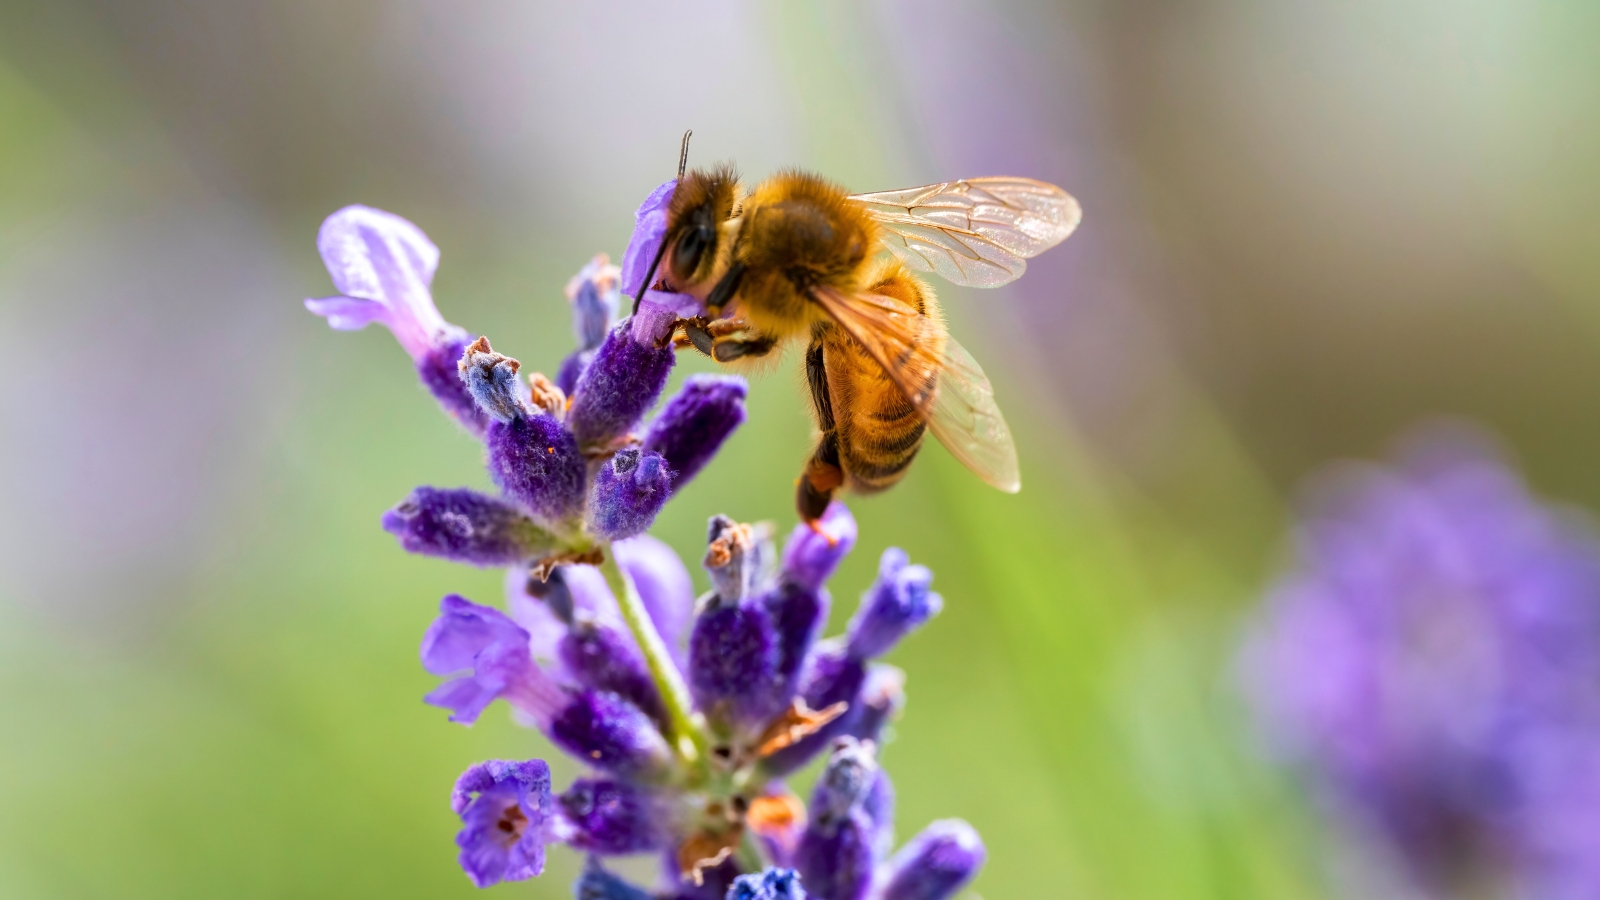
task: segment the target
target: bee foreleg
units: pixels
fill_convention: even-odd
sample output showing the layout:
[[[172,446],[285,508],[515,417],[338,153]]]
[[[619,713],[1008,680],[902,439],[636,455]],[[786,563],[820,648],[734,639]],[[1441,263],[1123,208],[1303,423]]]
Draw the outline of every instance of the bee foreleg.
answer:
[[[706,352],[719,362],[730,362],[739,358],[764,356],[775,348],[776,341],[752,329],[744,320],[736,318],[716,319],[705,325],[708,338],[715,346]]]

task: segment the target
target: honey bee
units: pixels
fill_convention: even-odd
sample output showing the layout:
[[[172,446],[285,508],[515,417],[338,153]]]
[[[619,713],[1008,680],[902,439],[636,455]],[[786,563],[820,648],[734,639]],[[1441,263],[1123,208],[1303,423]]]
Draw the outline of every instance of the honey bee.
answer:
[[[853,195],[826,178],[796,170],[781,172],[745,193],[732,166],[682,172],[669,206],[664,244],[657,260],[662,278],[645,284],[692,295],[704,303],[708,316],[683,320],[680,341],[722,363],[758,358],[805,337],[805,376],[820,437],[797,482],[796,508],[806,522],[819,519],[838,487],[872,494],[900,481],[930,431],[967,467],[1000,491],[1015,492],[1021,485],[1013,439],[982,368],[949,334],[931,287],[912,272],[934,272],[958,286],[997,287],[1022,276],[1028,259],[1065,240],[1081,220],[1080,206],[1055,185],[1022,177],[975,178],[894,191]]]

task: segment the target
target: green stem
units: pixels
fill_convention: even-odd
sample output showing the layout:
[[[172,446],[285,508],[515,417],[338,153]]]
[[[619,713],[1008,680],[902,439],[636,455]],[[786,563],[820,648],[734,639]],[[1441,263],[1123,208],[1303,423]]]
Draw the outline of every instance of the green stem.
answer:
[[[648,669],[664,703],[671,731],[669,741],[682,760],[690,766],[704,765],[708,748],[706,736],[690,711],[691,704],[687,688],[630,577],[617,563],[611,547],[605,546],[601,570],[618,603],[623,618],[645,658]]]

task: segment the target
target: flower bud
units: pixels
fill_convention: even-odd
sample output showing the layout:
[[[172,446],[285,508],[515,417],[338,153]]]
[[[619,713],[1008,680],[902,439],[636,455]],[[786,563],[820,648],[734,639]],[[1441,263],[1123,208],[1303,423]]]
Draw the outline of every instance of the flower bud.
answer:
[[[963,888],[983,865],[986,853],[983,843],[971,826],[959,819],[935,821],[909,842],[887,863],[881,896],[885,900],[947,900]]]
[[[665,712],[660,695],[633,641],[606,625],[584,619],[575,623],[558,643],[558,655],[567,672],[582,686],[614,693],[638,707],[658,723],[665,723]]]
[[[672,493],[673,474],[660,454],[628,447],[619,451],[600,467],[596,475],[590,499],[588,514],[591,533],[610,540],[620,540],[640,534],[647,530]]]
[[[879,656],[889,651],[901,638],[939,612],[942,607],[942,598],[929,590],[933,574],[925,566],[911,565],[905,551],[889,547],[882,556],[877,581],[862,598],[861,604],[849,627],[848,650],[852,656],[864,660]]]
[[[494,351],[486,337],[479,337],[465,348],[458,364],[459,377],[466,386],[469,393],[486,414],[496,421],[507,422],[514,418],[531,412],[527,397],[527,387],[516,377],[521,365],[517,360]]]
[[[510,566],[548,551],[554,547],[554,538],[515,507],[499,499],[468,489],[442,489],[424,486],[416,489],[403,501],[382,516],[382,527],[397,537],[407,552],[440,557],[483,567]]]
[[[745,402],[747,389],[744,379],[734,376],[696,374],[689,377],[680,392],[671,399],[651,424],[643,445],[645,449],[660,452],[677,475],[677,486],[685,485],[713,457],[723,443],[746,418]]]
[[[789,869],[769,868],[762,872],[741,876],[735,880],[727,895],[727,900],[806,900],[807,894],[803,889],[797,872]]]
[[[550,415],[518,415],[508,421],[491,421],[486,436],[488,468],[492,479],[508,495],[520,503],[540,522],[552,528],[565,529],[582,508],[585,485],[586,463],[572,434]]]
[[[573,886],[574,900],[657,900],[653,895],[628,883],[618,876],[604,869],[595,858],[591,856],[583,872]]]
[[[603,855],[621,855],[645,852],[663,848],[668,841],[667,822],[670,811],[646,789],[631,782],[612,780],[578,779],[556,800],[571,833],[566,841],[575,848]]]
[[[620,303],[620,268],[609,264],[607,254],[598,254],[566,284],[565,295],[572,309],[574,333],[580,351],[593,350],[599,346],[615,320]]]
[[[629,776],[648,776],[665,768],[670,763],[670,750],[652,720],[635,705],[611,693],[586,689],[572,696],[567,705],[555,714],[549,725],[548,736],[558,747],[601,770]]]
[[[655,403],[665,385],[676,357],[670,346],[661,347],[634,341],[624,322],[608,334],[576,384],[567,421],[582,448],[601,448],[628,433]]]
[[[879,825],[867,803],[881,774],[877,764],[873,745],[844,738],[835,742],[832,754],[813,791],[809,821],[796,852],[796,868],[815,894],[835,900],[862,900],[870,890],[880,837]]]
[[[796,526],[784,548],[782,570],[786,580],[813,590],[820,589],[854,545],[857,533],[857,526],[847,507],[835,500],[825,511],[814,527],[804,524]]]

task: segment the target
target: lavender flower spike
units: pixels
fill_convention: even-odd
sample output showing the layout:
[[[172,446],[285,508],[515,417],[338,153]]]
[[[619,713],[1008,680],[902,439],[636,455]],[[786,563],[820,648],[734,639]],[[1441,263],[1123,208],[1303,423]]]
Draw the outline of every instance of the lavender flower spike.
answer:
[[[406,552],[439,557],[482,567],[510,566],[548,552],[555,547],[555,538],[511,504],[466,488],[442,489],[424,486],[416,489],[402,502],[384,514],[381,521],[384,529],[397,537]]]
[[[590,532],[609,540],[619,540],[635,536],[647,530],[657,514],[672,495],[674,474],[661,454],[651,451],[628,448],[619,451],[598,470],[590,496],[588,511]]]
[[[1590,523],[1539,502],[1478,437],[1433,430],[1413,439],[1397,466],[1344,468],[1323,481],[1299,528],[1297,563],[1272,589],[1243,654],[1241,670],[1267,737],[1279,753],[1302,765],[1334,809],[1388,844],[1422,893],[1438,893],[1466,879],[1490,878],[1520,897],[1600,896],[1600,835],[1592,817],[1600,786],[1600,541]]]
[[[680,488],[696,475],[720,448],[722,444],[746,419],[745,403],[747,389],[744,379],[738,377],[697,374],[687,379],[682,390],[669,401],[651,425],[644,441],[644,448],[661,454],[676,474],[675,484]]]
[[[808,894],[803,890],[798,872],[788,869],[770,868],[760,873],[741,876],[735,880],[727,895],[725,900],[806,900]]]
[[[504,881],[524,880],[541,874],[545,864],[544,827],[552,812],[550,767],[542,760],[516,761],[492,760],[469,767],[457,781],[451,797],[451,808],[461,817],[463,826],[456,839],[460,850],[459,863],[476,887],[483,888]]]
[[[971,880],[986,860],[986,850],[977,833],[964,820],[950,819],[933,822],[914,838],[887,863],[881,900],[948,900]]]

